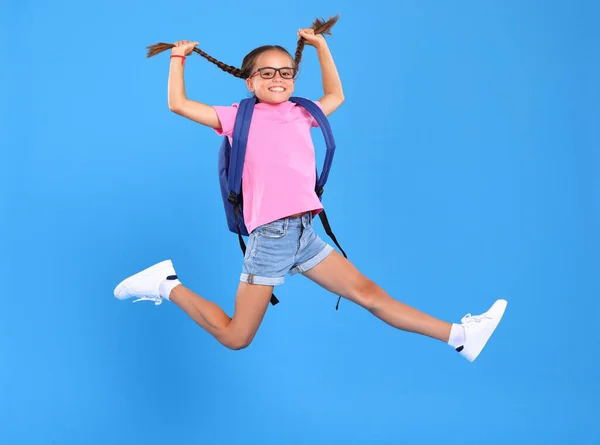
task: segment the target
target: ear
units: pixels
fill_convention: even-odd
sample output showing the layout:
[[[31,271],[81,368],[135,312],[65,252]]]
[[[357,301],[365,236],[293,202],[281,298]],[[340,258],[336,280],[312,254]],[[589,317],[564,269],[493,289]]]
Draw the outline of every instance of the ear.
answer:
[[[253,79],[251,78],[247,78],[246,81],[247,87],[250,92],[254,92],[253,81]]]

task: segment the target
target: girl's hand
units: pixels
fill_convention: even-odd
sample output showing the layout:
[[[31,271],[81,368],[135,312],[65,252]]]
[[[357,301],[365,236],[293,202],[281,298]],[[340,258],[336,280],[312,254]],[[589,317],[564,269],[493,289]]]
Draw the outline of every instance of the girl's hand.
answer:
[[[304,38],[307,44],[318,48],[326,44],[325,39],[322,34],[314,35],[314,29],[310,28],[307,28],[298,30],[298,38]]]
[[[182,55],[187,56],[192,53],[194,47],[200,43],[198,42],[192,42],[187,40],[183,40],[174,43],[175,47],[172,48],[171,51],[173,55]]]

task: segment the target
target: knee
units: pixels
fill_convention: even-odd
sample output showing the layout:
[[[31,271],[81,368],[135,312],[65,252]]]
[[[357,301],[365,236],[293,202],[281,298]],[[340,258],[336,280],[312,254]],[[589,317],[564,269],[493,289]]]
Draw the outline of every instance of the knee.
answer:
[[[381,288],[373,281],[367,278],[362,278],[356,285],[353,291],[352,299],[354,299],[359,305],[372,312],[377,310],[384,296]]]

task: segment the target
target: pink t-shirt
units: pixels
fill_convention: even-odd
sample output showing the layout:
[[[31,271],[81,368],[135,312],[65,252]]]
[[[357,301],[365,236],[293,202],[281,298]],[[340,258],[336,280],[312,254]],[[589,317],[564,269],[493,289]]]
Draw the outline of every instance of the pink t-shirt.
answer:
[[[312,211],[314,217],[324,208],[315,192],[316,178],[316,164],[314,148],[310,132],[312,127],[318,127],[316,120],[302,107],[292,102],[288,101],[277,105],[261,103],[255,105],[249,132],[244,165],[242,175],[242,188],[244,203],[244,220],[249,233],[259,226],[298,213]],[[231,144],[238,103],[231,106],[215,106],[222,128],[214,130],[220,135],[228,136]]]

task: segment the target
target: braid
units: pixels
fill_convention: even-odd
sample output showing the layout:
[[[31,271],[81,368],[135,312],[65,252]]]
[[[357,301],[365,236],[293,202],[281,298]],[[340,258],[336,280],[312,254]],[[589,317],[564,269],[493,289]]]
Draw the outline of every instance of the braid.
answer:
[[[224,71],[238,78],[247,79],[251,74],[252,65],[256,57],[262,52],[266,50],[275,48],[287,52],[284,48],[277,46],[263,46],[254,50],[246,56],[242,65],[242,69],[231,66],[217,60],[198,48],[193,48],[193,52],[195,52],[217,66]],[[331,35],[330,29],[335,25],[339,18],[339,14],[326,21],[317,18],[311,26],[315,34],[324,34]],[[147,47],[147,57],[150,58],[175,46],[176,45],[161,42]],[[302,54],[305,46],[305,40],[301,37],[297,43],[297,48],[295,54],[294,61],[296,70],[298,70],[302,58]]]
[[[217,60],[201,50],[197,48],[195,48],[192,50],[208,60],[224,71],[235,76],[239,78],[244,78],[241,70],[233,66],[227,65],[224,63]]]
[[[193,48],[193,51],[205,58],[212,63],[218,66],[222,70],[239,78],[245,78],[241,70],[233,66],[231,66],[217,60],[203,51],[197,48]],[[147,58],[149,58],[154,56],[169,49],[174,47],[176,45],[161,42],[154,45],[148,46]]]
[[[298,70],[302,58],[302,54],[305,46],[305,40],[301,37],[298,41],[294,59],[295,65],[296,70]]]
[[[325,20],[316,18],[311,27],[314,31],[315,35],[320,34],[324,34],[331,35],[330,29],[336,24],[339,18],[339,14],[331,18],[327,21],[323,21]],[[295,65],[298,70],[302,57],[302,53],[304,49],[305,45],[305,41],[302,37],[298,41],[294,59]]]

